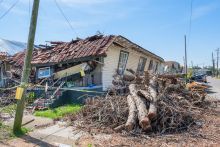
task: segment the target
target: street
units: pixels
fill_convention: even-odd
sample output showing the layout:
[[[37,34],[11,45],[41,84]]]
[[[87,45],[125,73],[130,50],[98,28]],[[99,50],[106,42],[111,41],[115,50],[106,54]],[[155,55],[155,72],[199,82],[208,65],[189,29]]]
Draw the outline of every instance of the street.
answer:
[[[209,96],[211,96],[212,97],[220,100],[220,79],[213,78],[209,76],[210,77],[207,77],[208,84],[212,87],[209,88]]]

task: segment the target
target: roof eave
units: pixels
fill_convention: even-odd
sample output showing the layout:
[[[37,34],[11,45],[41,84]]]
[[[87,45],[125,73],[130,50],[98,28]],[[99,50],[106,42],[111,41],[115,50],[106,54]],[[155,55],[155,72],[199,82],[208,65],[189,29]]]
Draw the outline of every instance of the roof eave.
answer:
[[[163,58],[153,53],[148,50],[145,49],[139,45],[138,45],[135,43],[124,37],[120,35],[116,36],[119,37],[120,37],[133,44],[139,48],[136,48],[147,54],[151,54],[149,55],[153,56],[160,61],[163,62],[165,61]]]

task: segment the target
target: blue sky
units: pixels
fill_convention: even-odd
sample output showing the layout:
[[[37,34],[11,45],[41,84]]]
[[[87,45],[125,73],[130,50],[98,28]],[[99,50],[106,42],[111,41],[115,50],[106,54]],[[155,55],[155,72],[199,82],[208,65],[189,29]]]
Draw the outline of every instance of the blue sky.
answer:
[[[211,53],[219,47],[220,47],[220,0],[193,0],[192,21],[190,37],[189,36],[190,8],[191,0],[57,0],[66,15],[69,19],[74,29],[74,32],[68,25],[56,6],[54,0],[41,0],[40,6],[39,17],[36,35],[36,44],[42,43],[53,40],[69,41],[77,37],[84,38],[94,34],[99,31],[107,35],[111,34],[122,35],[145,48],[157,54],[167,60],[175,60],[183,64],[184,48],[184,34],[186,34],[188,38],[188,61],[191,66],[191,60],[196,65],[211,65]],[[29,0],[20,0],[20,2],[14,7],[10,13],[0,20],[0,38],[19,41],[26,42],[27,38],[30,18],[29,4]],[[0,16],[17,0],[0,0]],[[30,0],[32,5],[33,0]]]

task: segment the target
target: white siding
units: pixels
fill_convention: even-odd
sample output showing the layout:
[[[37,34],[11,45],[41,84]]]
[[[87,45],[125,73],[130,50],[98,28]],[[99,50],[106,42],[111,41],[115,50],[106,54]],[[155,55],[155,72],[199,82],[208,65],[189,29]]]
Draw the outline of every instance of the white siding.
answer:
[[[108,88],[112,85],[113,75],[114,75],[116,70],[118,66],[118,62],[120,53],[120,48],[118,47],[110,47],[107,52],[107,57],[104,58],[104,66],[102,68],[102,78],[103,90],[107,90],[107,88]]]
[[[138,67],[139,60],[141,56],[141,54],[133,50],[129,49],[127,50],[125,50],[129,52],[129,55],[127,64],[126,68],[129,69],[133,69],[131,70],[137,71],[137,67]],[[147,57],[143,56],[142,57],[146,58]]]
[[[127,62],[126,69],[131,69],[135,71],[137,71],[137,69],[140,57],[143,57],[147,59],[145,67],[145,71],[149,70],[148,69],[149,63],[152,58],[155,66],[155,62],[157,62],[159,63],[158,68],[159,71],[161,68],[161,63],[160,61],[145,55],[141,53],[131,49],[127,49],[113,45],[108,49],[107,53],[107,57],[104,58],[104,65],[102,69],[102,76],[103,90],[107,90],[108,88],[112,86],[113,75],[115,74],[118,67],[118,62],[121,49],[122,50],[128,52],[129,52],[128,60]]]

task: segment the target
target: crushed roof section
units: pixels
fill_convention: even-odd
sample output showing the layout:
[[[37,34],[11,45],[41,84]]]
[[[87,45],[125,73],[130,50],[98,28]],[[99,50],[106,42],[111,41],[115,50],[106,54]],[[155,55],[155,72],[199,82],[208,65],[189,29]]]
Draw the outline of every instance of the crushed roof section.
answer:
[[[111,36],[95,35],[96,36],[89,37],[83,40],[79,40],[81,39],[70,41],[72,42],[62,43],[58,42],[53,49],[43,49],[37,50],[37,52],[33,57],[32,64],[39,64],[54,63],[58,63],[67,62],[73,59],[77,59],[85,57],[104,56],[106,55],[106,51],[107,49],[111,44],[115,37],[116,36],[109,35]],[[52,42],[53,44],[57,42]]]
[[[32,62],[30,62],[34,65],[53,65],[59,63],[70,63],[76,61],[80,61],[83,59],[90,57],[94,57],[107,56],[106,52],[112,43],[117,42],[125,42],[123,43],[130,45],[128,46],[134,48],[139,51],[140,51],[145,54],[150,55],[159,60],[163,62],[163,58],[160,57],[147,50],[132,42],[126,38],[122,36],[108,35],[110,36],[97,35],[93,35],[95,36],[87,37],[86,39],[82,39],[78,38],[69,42],[56,41],[52,41],[50,42],[50,46],[46,45],[40,45],[41,48],[35,49],[34,48]],[[22,66],[25,55],[25,52],[20,52],[16,54],[10,59],[10,63],[14,64],[16,66]]]
[[[36,65],[39,64],[49,64],[66,63],[71,62],[71,61],[86,57],[91,57],[106,56],[106,51],[107,49],[112,43],[116,37],[116,36],[111,35],[107,36],[99,35],[94,35],[96,36],[92,36],[85,39],[81,39],[73,40],[70,42],[51,42],[51,46],[48,46],[44,48],[36,49],[33,52],[32,64]],[[23,65],[23,61],[25,54],[24,52],[20,52],[16,54],[15,54],[13,58],[11,59],[11,63],[14,63],[15,66],[19,66]]]

